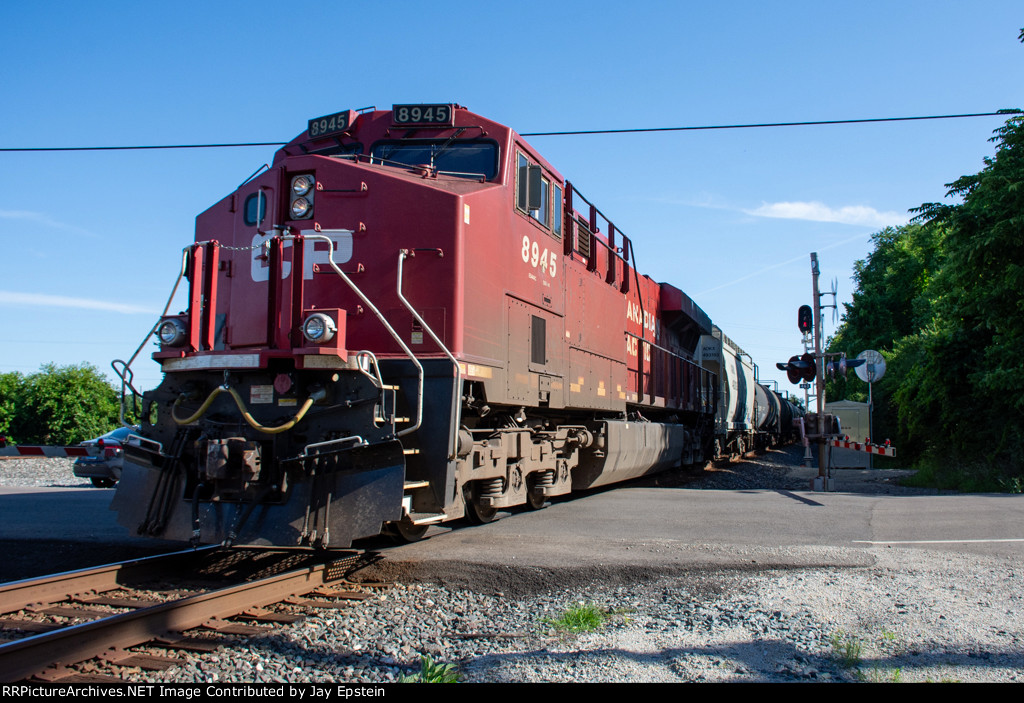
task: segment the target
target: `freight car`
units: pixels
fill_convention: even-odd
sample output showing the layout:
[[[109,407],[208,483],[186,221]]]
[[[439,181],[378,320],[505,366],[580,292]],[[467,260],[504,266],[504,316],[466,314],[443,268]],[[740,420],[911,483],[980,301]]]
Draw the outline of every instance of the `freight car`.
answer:
[[[755,368],[752,358],[732,340],[716,325],[712,325],[711,333],[701,336],[699,353],[702,365],[716,374],[719,380],[719,392],[711,457],[715,461],[742,455],[755,448],[756,424],[755,411]]]
[[[197,217],[195,242],[184,250],[180,282],[187,279],[187,309],[163,316],[155,328],[164,381],[143,395],[131,387],[130,362],[120,370],[142,418],[141,429],[130,437],[113,506],[122,524],[142,534],[195,542],[341,547],[386,529],[411,541],[432,525],[462,518],[485,523],[510,506],[541,508],[552,497],[684,464],[703,464],[714,451],[720,393],[733,405],[716,372],[702,365],[703,340],[726,340],[685,292],[637,272],[632,241],[515,131],[455,104],[405,104],[387,110],[343,111],[308,121],[307,130],[276,152],[272,163]],[[745,391],[748,361],[732,353],[727,364],[742,364]]]
[[[755,385],[757,444],[759,449],[767,449],[789,443],[797,439],[798,432],[794,422],[794,418],[802,417],[805,412],[803,407],[792,402],[782,395],[763,384]]]

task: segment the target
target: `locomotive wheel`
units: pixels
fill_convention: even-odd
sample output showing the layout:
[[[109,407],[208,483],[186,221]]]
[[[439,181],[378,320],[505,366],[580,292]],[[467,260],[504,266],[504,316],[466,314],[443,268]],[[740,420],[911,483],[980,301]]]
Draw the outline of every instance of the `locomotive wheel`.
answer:
[[[406,516],[399,521],[391,523],[393,529],[398,540],[405,543],[412,543],[421,540],[429,529],[429,525],[416,525]]]
[[[532,478],[528,477],[527,482],[527,506],[532,510],[540,510],[546,507],[549,503],[546,496],[541,493],[535,492],[535,482]]]
[[[478,525],[485,524],[495,521],[498,510],[492,506],[481,506],[471,499],[467,499],[466,504],[466,517],[471,524]]]
[[[109,478],[95,477],[91,477],[91,481],[94,487],[101,488],[109,488],[115,486],[115,481]]]
[[[540,510],[546,507],[550,504],[547,500],[547,496],[535,492],[531,490],[527,492],[527,504],[530,509],[535,510]]]

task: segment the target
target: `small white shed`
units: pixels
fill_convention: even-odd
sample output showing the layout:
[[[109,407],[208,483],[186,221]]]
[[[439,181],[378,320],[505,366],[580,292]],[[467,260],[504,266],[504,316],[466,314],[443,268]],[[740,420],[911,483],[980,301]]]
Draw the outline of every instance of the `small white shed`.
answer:
[[[854,401],[843,400],[826,403],[825,410],[839,417],[842,434],[849,436],[851,441],[862,442],[870,436],[868,408],[868,404]],[[865,468],[869,466],[870,454],[849,449],[832,448],[832,466],[838,468]]]

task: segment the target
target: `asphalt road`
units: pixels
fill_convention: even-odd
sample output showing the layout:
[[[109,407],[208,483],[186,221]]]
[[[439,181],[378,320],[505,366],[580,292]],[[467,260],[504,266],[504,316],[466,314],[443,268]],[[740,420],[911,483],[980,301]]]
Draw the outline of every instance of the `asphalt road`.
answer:
[[[1024,495],[888,496],[760,490],[726,491],[652,488],[624,488],[550,506],[541,512],[515,514],[488,526],[439,532],[424,542],[394,549],[388,557],[416,560],[438,559],[499,564],[511,562],[548,567],[610,563],[702,565],[725,565],[753,560],[785,566],[809,566],[830,555],[820,550],[807,551],[804,547],[856,548],[888,544],[934,550],[1024,556]],[[857,557],[844,548],[843,560]]]
[[[837,565],[855,565],[869,561],[869,548],[886,545],[962,553],[1024,556],[1024,495],[887,495],[777,490],[697,490],[688,488],[625,487],[557,502],[542,510],[509,513],[495,523],[477,527],[433,528],[424,542],[385,549],[389,560],[415,562],[424,567],[433,562],[550,567],[637,565],[641,566],[726,566],[756,563],[762,568]],[[108,507],[113,490],[50,488],[0,488],[0,544],[37,541],[86,546],[175,547],[174,543],[155,544],[126,533]],[[385,548],[379,540],[370,547]]]

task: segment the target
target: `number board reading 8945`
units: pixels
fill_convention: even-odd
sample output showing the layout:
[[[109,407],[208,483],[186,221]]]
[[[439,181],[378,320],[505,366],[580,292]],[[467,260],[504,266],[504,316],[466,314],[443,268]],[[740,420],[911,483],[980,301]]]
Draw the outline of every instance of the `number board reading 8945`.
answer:
[[[396,125],[436,125],[453,126],[454,113],[452,104],[397,104],[393,106],[393,120]]]
[[[348,130],[351,122],[351,110],[344,111],[312,119],[308,121],[308,133],[310,138],[317,138],[340,133]]]

